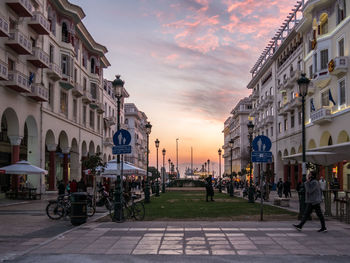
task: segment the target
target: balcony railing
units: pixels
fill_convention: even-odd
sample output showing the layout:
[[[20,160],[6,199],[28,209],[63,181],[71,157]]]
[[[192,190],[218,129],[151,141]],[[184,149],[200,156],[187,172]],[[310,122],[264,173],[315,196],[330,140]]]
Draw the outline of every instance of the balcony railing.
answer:
[[[318,124],[322,124],[327,122],[331,122],[332,121],[331,110],[328,108],[321,108],[313,112],[311,112],[310,117],[312,123]]]
[[[87,103],[86,104],[91,102],[92,101],[92,97],[90,93],[91,92],[89,92],[86,90],[84,90],[82,98],[83,103]]]
[[[107,146],[113,146],[114,145],[113,140],[111,137],[106,137],[104,140],[104,145]]]
[[[31,17],[28,23],[28,25],[32,27],[38,34],[43,35],[49,35],[50,33],[50,24],[49,22],[44,16],[41,12],[34,12],[33,15],[33,17]]]
[[[6,0],[6,4],[20,17],[32,17],[33,14],[32,13],[33,8],[30,0]]]
[[[60,83],[61,87],[67,90],[73,89],[74,87],[74,82],[73,77],[65,74],[62,74],[62,80],[61,78]]]
[[[7,80],[5,86],[10,88],[19,92],[29,92],[31,91],[29,85],[29,79],[27,76],[20,72],[16,70],[12,71],[9,71],[8,74],[8,82]]]
[[[61,79],[62,77],[62,72],[61,67],[54,63],[50,63],[48,68],[47,73],[50,79],[55,80],[55,81]]]
[[[107,116],[109,117],[104,117],[106,123],[108,127],[109,127],[116,124],[117,122],[117,120],[115,116]]]
[[[0,37],[9,37],[9,25],[8,21],[7,21],[3,18],[0,15]]]
[[[4,62],[0,60],[0,80],[8,80],[8,65]]]
[[[38,83],[33,83],[30,88],[31,88],[31,94],[30,92],[27,96],[37,101],[48,101],[49,97],[49,93],[48,89],[43,86],[42,84]]]
[[[314,74],[314,78],[312,80],[312,84],[316,87],[321,88],[321,89],[327,86],[329,83],[331,79],[331,77],[328,71],[328,69],[324,69]]]
[[[331,61],[329,64],[329,69],[331,74],[336,75],[343,73],[346,73],[348,70],[348,58],[347,56],[343,56],[341,57],[337,57],[332,60]]]
[[[84,94],[83,88],[80,84],[76,83],[75,82],[74,87],[72,90],[72,95],[78,98],[83,96],[83,92]]]
[[[105,111],[105,106],[102,102],[98,102],[97,105],[97,109],[96,109],[98,114],[103,114]]]
[[[28,37],[27,37],[22,33],[18,30],[11,30],[9,35],[10,35],[6,43],[6,45],[10,47],[20,55],[28,55],[32,53],[32,44]]]
[[[49,55],[40,48],[38,47],[33,47],[32,54],[27,57],[27,60],[33,64],[35,66],[39,68],[49,68],[50,65],[49,60]]]
[[[292,109],[297,108],[302,105],[301,97],[296,97],[292,99],[290,103],[291,105],[291,107]]]

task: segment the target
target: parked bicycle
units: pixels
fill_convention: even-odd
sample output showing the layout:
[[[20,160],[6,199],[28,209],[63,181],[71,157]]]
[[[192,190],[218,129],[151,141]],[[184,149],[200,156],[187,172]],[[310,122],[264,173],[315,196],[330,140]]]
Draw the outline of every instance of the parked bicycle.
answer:
[[[144,219],[145,215],[145,210],[144,203],[141,201],[136,202],[134,201],[138,198],[136,195],[132,195],[131,198],[130,202],[126,202],[124,198],[123,199],[122,201],[123,203],[124,220],[131,219],[133,218],[134,219],[138,221],[140,221]],[[114,206],[110,211],[110,215],[113,221],[114,213]]]
[[[99,188],[98,192],[99,194],[99,198],[96,202],[96,206],[100,207],[105,206],[108,211],[112,210],[114,206],[113,204],[113,200],[111,196],[109,194],[105,189],[103,186]]]

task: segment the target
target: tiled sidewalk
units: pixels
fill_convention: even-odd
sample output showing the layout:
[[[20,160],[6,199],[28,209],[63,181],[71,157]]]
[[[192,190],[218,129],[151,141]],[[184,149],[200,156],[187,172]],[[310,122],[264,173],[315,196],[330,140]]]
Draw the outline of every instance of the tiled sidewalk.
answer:
[[[79,228],[41,247],[30,252],[36,254],[109,254],[132,255],[261,255],[350,255],[350,232],[345,225],[335,222],[328,222],[329,233],[317,233],[318,222],[308,222],[302,232],[298,232],[291,226],[291,222],[180,222],[136,222],[124,223],[126,224],[106,223],[93,223]]]

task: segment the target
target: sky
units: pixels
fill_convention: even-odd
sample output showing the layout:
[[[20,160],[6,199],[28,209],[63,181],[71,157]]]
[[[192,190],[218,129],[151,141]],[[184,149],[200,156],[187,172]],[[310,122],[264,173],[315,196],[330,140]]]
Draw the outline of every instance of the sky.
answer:
[[[104,71],[104,77],[112,81],[118,73],[125,82],[125,87],[131,96],[125,101],[135,103],[139,110],[145,112],[152,126],[150,138],[150,166],[156,166],[156,150],[154,142],[157,137],[160,141],[159,162],[162,163],[161,149],[166,148],[166,164],[169,157],[176,165],[176,138],[179,138],[178,143],[179,166],[181,174],[190,164],[191,146],[193,150],[194,167],[199,167],[209,159],[211,168],[218,175],[218,149],[224,145],[223,127],[225,121],[238,101],[251,93],[246,87],[251,79],[250,70],[278,28],[297,2],[293,0],[144,0],[71,0],[69,1],[82,7],[86,15],[83,22],[97,43],[107,46],[108,52],[106,56],[112,65]]]

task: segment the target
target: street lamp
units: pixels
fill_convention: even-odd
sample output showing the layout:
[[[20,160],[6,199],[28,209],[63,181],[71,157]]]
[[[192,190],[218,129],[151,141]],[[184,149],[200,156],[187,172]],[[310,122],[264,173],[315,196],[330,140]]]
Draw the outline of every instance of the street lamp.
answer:
[[[221,180],[221,156],[222,150],[220,149],[218,150],[219,158],[219,193],[223,192],[222,191]]]
[[[151,130],[152,126],[150,122],[147,122],[145,126],[147,137],[147,172],[146,179],[145,196],[145,203],[149,203],[150,201],[150,185],[148,173],[149,169],[149,135],[151,132]]]
[[[157,172],[159,172],[158,167],[158,150],[160,141],[157,139],[155,140],[156,154],[156,162]],[[158,179],[157,177],[156,184],[156,197],[160,196],[159,195],[159,184]]]
[[[171,167],[171,159],[169,157],[168,161],[169,167],[169,172],[168,172],[170,175]]]
[[[234,141],[232,138],[229,142],[231,157],[231,163],[230,167],[231,165],[230,181],[230,186],[229,190],[230,194],[230,197],[233,197],[234,195],[233,182],[233,178],[232,163],[233,149],[234,145]]]
[[[300,96],[301,94],[302,102],[302,183],[299,192],[299,213],[298,217],[300,218],[303,216],[305,209],[306,206],[305,201],[305,191],[304,184],[306,180],[306,160],[305,133],[305,98],[307,94],[308,90],[308,86],[311,80],[307,78],[305,73],[302,73],[300,79],[298,79],[299,91]]]
[[[178,142],[179,138],[177,138],[176,141],[176,167],[177,179],[179,177],[178,162]]]
[[[162,183],[162,193],[165,193],[165,157],[166,151],[164,147],[162,151],[163,157],[163,166],[162,170],[163,176],[162,180],[163,178]]]
[[[210,160],[209,159],[207,160],[208,166],[208,174],[210,177]]]
[[[115,192],[114,197],[115,204],[114,207],[114,216],[113,220],[117,222],[121,222],[124,220],[123,209],[122,199],[123,200],[122,194],[123,196],[123,191],[122,174],[118,174],[116,180]],[[123,94],[124,81],[120,79],[120,75],[116,75],[116,79],[112,82],[113,90],[114,88],[114,93],[117,99],[117,129],[119,132],[120,128],[120,105]],[[117,166],[119,170],[120,168],[120,156],[118,153],[117,158]]]
[[[254,124],[251,122],[253,121],[249,121],[247,125],[248,129],[249,147],[250,156],[249,159],[249,168],[250,166],[249,175],[249,186],[248,197],[249,203],[253,203],[255,202],[254,197],[254,189],[252,183],[252,157],[251,159],[252,151],[252,144],[253,138]]]

